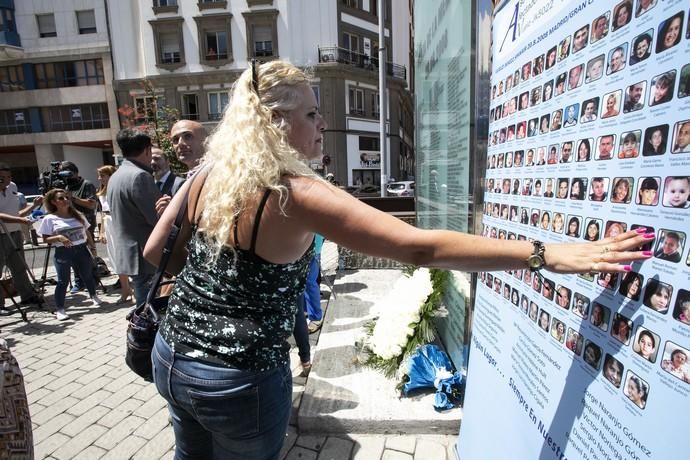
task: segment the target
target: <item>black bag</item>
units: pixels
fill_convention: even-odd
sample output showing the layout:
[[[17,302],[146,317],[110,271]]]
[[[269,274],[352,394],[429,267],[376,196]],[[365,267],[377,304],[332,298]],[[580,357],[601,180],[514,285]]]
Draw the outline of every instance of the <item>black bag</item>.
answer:
[[[151,355],[155,339],[159,326],[168,307],[169,295],[165,295],[148,300],[143,304],[133,307],[126,316],[128,322],[127,337],[127,347],[125,359],[127,366],[146,381],[153,382]],[[174,280],[159,283],[161,285],[174,283]]]
[[[101,257],[97,256],[94,257],[94,262],[96,269],[96,274],[98,275],[97,279],[99,279],[107,276],[111,273],[106,263]]]
[[[156,335],[160,324],[167,309],[170,295],[156,297],[161,285],[174,283],[174,280],[162,281],[168,261],[174,247],[177,236],[182,225],[182,221],[187,212],[188,201],[186,196],[184,202],[177,214],[175,222],[168,236],[158,268],[155,274],[145,302],[132,308],[126,317],[128,322],[127,339],[127,346],[125,360],[128,367],[137,374],[149,382],[153,382],[153,375],[151,355]]]

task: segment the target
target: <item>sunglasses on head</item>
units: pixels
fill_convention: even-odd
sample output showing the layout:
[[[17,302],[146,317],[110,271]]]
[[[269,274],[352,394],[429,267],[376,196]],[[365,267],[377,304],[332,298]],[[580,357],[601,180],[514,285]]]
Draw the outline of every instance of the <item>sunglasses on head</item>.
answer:
[[[252,85],[254,90],[256,94],[260,97],[259,90],[259,86],[258,69],[257,71],[258,66],[262,64],[264,62],[256,59],[252,59],[251,61],[252,71]]]

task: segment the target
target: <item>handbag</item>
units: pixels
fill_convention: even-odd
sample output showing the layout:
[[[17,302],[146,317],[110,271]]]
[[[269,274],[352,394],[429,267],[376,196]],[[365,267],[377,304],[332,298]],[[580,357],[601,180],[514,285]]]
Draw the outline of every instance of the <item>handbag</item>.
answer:
[[[177,237],[182,225],[182,221],[187,212],[188,200],[186,196],[168,236],[159,265],[155,274],[145,302],[132,308],[126,316],[128,323],[125,361],[128,367],[147,382],[153,382],[153,375],[151,355],[156,335],[160,324],[167,309],[170,295],[158,296],[158,291],[161,286],[174,283],[174,280],[163,281],[165,270],[175,244]]]

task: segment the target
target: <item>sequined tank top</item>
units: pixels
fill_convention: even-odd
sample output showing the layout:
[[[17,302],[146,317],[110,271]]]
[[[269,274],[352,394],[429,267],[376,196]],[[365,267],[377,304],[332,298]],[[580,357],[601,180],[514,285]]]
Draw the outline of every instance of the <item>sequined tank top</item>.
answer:
[[[253,229],[250,250],[225,248],[212,263],[208,257],[212,249],[205,235],[193,225],[193,236],[188,244],[188,257],[184,268],[178,277],[160,333],[176,352],[208,362],[245,370],[264,371],[289,363],[289,345],[287,341],[293,330],[298,296],[303,294],[310,261],[314,252],[313,243],[297,261],[286,264],[277,264],[266,261],[254,253],[261,214],[271,191],[266,191],[258,209]]]

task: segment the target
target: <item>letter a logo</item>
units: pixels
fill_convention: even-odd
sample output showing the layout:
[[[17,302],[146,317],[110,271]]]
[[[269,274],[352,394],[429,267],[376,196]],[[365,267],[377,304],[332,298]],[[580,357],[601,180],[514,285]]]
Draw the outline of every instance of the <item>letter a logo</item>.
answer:
[[[516,40],[518,31],[519,7],[519,2],[516,2],[514,12],[511,21],[504,37],[504,39],[498,52],[502,51],[505,41],[511,33],[512,29],[512,37],[511,42],[514,42]]]

